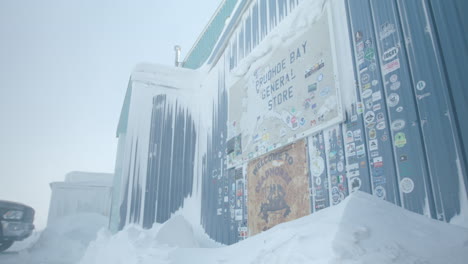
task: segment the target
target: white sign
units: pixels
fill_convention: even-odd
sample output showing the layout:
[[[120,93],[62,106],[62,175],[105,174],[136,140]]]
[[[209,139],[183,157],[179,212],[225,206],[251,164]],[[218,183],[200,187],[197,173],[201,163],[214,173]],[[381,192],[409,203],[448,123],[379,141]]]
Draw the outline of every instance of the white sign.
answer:
[[[341,110],[341,102],[335,78],[335,65],[330,37],[327,12],[314,24],[301,36],[286,46],[277,46],[268,57],[267,61],[258,63],[246,75],[229,88],[229,103],[228,126],[230,130],[238,133],[232,137],[241,136],[241,154],[231,154],[228,161],[235,164],[249,160],[259,155],[319,131],[325,128],[343,121],[343,114]]]

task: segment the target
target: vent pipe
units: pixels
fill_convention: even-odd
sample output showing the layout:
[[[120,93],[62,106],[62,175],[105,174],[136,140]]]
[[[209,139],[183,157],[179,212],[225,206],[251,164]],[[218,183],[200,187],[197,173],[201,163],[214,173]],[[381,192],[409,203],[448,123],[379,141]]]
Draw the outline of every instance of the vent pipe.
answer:
[[[180,59],[181,47],[179,45],[175,45],[174,47],[175,53],[175,65],[176,67],[180,67],[181,65]]]

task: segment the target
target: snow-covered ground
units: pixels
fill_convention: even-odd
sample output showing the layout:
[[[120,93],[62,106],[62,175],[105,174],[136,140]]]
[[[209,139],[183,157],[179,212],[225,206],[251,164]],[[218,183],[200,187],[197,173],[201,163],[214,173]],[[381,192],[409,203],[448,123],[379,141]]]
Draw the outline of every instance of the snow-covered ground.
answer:
[[[95,240],[98,230],[105,228],[108,223],[108,218],[99,214],[89,213],[82,213],[60,218],[53,222],[44,230],[40,232],[36,232],[29,238],[21,242],[17,242],[8,250],[0,255],[0,264],[75,264],[80,260],[91,241]]]
[[[458,264],[467,263],[468,255],[468,229],[430,219],[408,211],[370,195],[360,192],[351,195],[340,204],[294,221],[279,225],[267,231],[231,246],[224,246],[214,242],[201,233],[199,227],[194,227],[181,216],[176,216],[164,224],[155,224],[151,230],[144,230],[136,226],[128,226],[122,231],[112,236],[106,229],[97,230],[105,224],[105,218],[95,215],[85,215],[75,216],[64,219],[52,229],[46,229],[33,246],[16,254],[11,253],[0,255],[0,263],[5,264],[76,264],[117,264],[190,263],[332,263],[415,263],[420,264],[443,263]],[[89,242],[89,247],[84,249]],[[97,239],[91,242],[97,235]]]

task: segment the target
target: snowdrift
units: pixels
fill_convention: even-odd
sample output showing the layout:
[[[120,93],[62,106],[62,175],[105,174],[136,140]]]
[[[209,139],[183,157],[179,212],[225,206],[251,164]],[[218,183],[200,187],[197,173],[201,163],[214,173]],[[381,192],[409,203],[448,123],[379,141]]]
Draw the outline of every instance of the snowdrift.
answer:
[[[104,231],[100,232],[97,240],[91,244],[79,264],[97,264],[107,263],[120,264],[179,263],[355,263],[465,263],[468,258],[468,229],[433,220],[405,210],[367,194],[358,192],[351,195],[340,204],[294,221],[279,225],[267,231],[231,246],[216,248],[199,247],[207,242],[200,243],[191,226],[180,216],[173,218],[163,225],[156,224],[151,230],[144,230],[135,226],[130,226],[113,236]]]
[[[50,223],[47,228],[40,233],[36,233],[33,240],[24,241],[30,245],[22,245],[23,248],[16,248],[20,250],[17,255],[13,254],[7,257],[2,259],[1,264],[75,264],[81,259],[90,242],[96,239],[96,235],[99,230],[106,227],[108,223],[108,218],[99,214],[89,213],[81,213],[60,218]]]

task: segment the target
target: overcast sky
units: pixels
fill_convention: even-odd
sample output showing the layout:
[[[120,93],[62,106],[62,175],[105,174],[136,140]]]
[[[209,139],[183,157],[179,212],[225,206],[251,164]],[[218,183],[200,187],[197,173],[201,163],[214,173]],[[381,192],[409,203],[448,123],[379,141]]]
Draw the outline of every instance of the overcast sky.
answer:
[[[33,206],[36,210],[36,226],[40,229],[45,226],[50,197],[50,182],[63,180],[66,173],[71,171],[114,172],[116,145],[115,132],[129,76],[136,63],[145,62],[172,65],[174,60],[173,45],[181,44],[183,57],[188,52],[222,0],[199,1],[187,0],[40,0],[1,0],[0,5],[0,200],[14,200]]]

